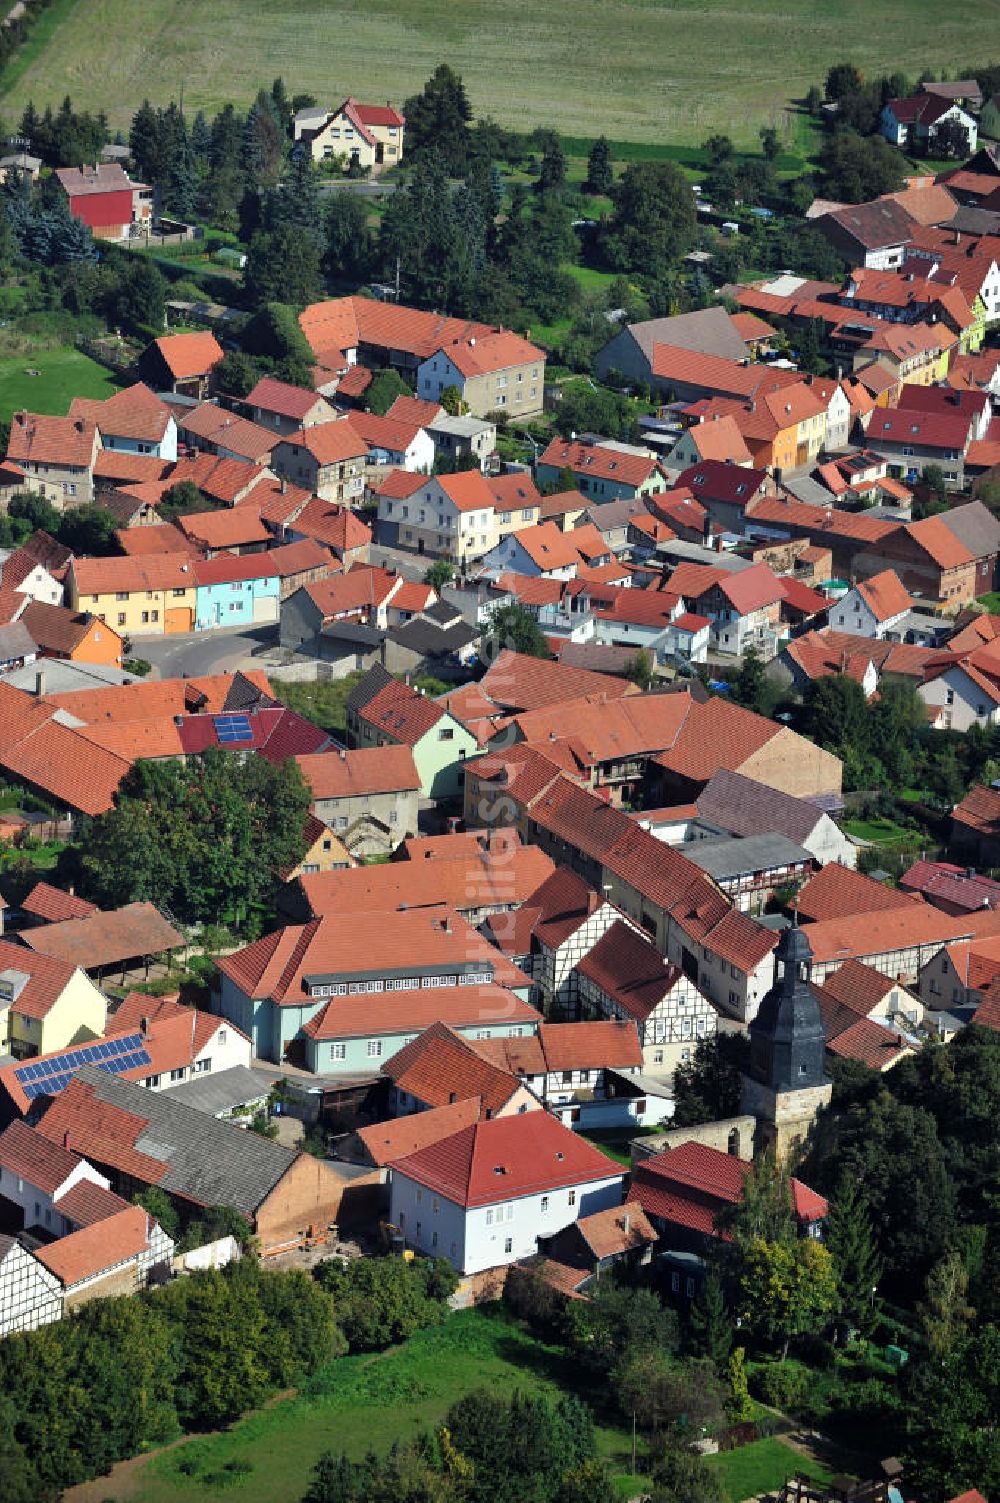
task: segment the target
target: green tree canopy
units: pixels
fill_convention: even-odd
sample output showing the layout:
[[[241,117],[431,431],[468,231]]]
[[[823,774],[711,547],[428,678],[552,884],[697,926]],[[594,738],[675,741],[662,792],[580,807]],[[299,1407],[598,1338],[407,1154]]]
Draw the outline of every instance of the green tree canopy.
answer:
[[[440,155],[447,171],[453,175],[460,175],[466,168],[469,152],[469,123],[472,118],[472,112],[461,76],[443,62],[436,69],[420,93],[406,100],[403,106],[406,123],[408,154],[431,150]]]
[[[282,302],[302,307],[314,300],[321,290],[320,251],[314,234],[296,224],[283,223],[270,230],[259,230],[251,238],[244,275],[244,288],[252,305]]]
[[[588,155],[588,165],[585,189],[588,193],[596,195],[606,195],[610,193],[614,182],[612,159],[610,143],[605,136],[600,136],[593,144]]]
[[[516,603],[494,607],[489,616],[482,638],[482,652],[488,661],[495,659],[503,649],[507,649],[524,655],[542,658],[551,657],[548,645],[536,619],[523,607]]]
[[[258,755],[244,761],[214,747],[188,764],[139,761],[125,779],[111,811],[85,823],[81,830],[81,883],[88,895],[102,907],[114,908],[139,899],[164,903],[183,922],[218,921],[221,915],[239,916],[271,899],[283,872],[295,866],[305,852],[304,827],[311,796],[294,761],[277,768]]]
[[[413,396],[413,391],[396,371],[391,369],[383,369],[375,375],[365,395],[366,404],[369,411],[381,415],[385,414],[398,396]]]
[[[605,252],[610,263],[616,270],[634,270],[655,277],[663,276],[695,244],[697,225],[694,197],[690,185],[679,167],[674,162],[633,162],[625,170],[615,189],[615,207],[605,243]]]

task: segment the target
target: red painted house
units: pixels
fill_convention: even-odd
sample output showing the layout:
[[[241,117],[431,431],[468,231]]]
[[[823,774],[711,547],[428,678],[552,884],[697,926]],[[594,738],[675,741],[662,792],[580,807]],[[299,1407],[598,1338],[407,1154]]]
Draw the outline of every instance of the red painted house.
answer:
[[[95,238],[128,239],[133,224],[140,223],[147,231],[152,225],[154,190],[149,184],[133,183],[119,163],[57,169],[55,175],[67,195],[71,214],[89,226]]]

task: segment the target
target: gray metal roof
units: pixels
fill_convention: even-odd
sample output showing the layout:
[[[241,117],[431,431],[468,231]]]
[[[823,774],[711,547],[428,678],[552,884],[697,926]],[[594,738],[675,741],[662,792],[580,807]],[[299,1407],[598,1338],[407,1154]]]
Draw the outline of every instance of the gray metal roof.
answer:
[[[811,854],[784,835],[772,832],[747,837],[699,841],[685,844],[683,852],[688,859],[717,881],[729,880],[769,869],[812,861]]]
[[[17,688],[35,692],[37,673],[43,672],[45,679],[45,694],[52,695],[137,682],[137,676],[112,666],[45,658],[23,668],[16,669],[2,675],[2,682]]]
[[[215,1117],[264,1100],[268,1097],[272,1081],[263,1074],[242,1066],[235,1066],[214,1074],[200,1076],[168,1088],[166,1093],[174,1100]]]
[[[96,1098],[148,1122],[133,1146],[140,1152],[169,1165],[159,1184],[164,1190],[178,1194],[204,1205],[229,1205],[252,1216],[299,1156],[296,1152],[276,1142],[213,1117],[175,1098],[177,1093],[150,1091],[92,1066],[84,1066],[76,1077],[92,1087]],[[81,1138],[80,1151],[86,1156],[86,1144]]]

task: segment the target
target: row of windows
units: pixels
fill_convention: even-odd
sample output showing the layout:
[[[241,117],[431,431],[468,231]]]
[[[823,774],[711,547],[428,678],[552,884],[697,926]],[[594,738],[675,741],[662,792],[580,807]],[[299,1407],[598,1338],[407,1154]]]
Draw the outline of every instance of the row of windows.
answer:
[[[489,984],[494,977],[491,970],[458,975],[452,974],[425,976],[411,976],[350,982],[317,984],[310,988],[309,997],[327,997],[409,990],[450,988],[464,986]]]

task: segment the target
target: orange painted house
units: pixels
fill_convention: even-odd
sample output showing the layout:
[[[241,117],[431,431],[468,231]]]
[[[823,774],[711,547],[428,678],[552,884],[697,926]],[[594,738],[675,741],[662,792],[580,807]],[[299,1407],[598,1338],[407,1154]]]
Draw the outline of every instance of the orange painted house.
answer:
[[[32,600],[19,617],[35,641],[41,656],[73,661],[121,667],[123,654],[123,639],[115,630],[98,617],[86,612],[76,612],[69,608]]]

